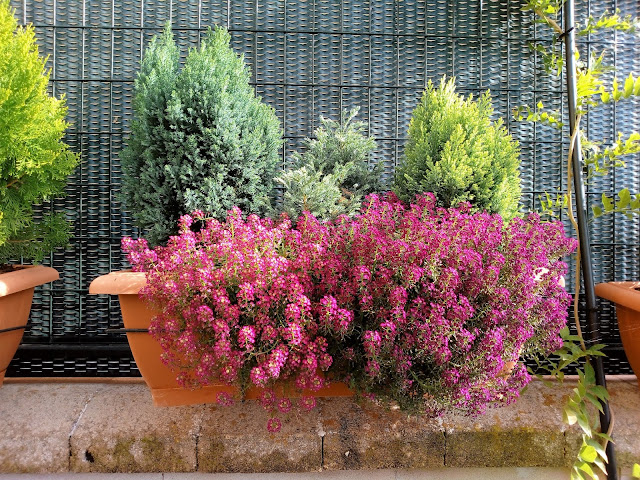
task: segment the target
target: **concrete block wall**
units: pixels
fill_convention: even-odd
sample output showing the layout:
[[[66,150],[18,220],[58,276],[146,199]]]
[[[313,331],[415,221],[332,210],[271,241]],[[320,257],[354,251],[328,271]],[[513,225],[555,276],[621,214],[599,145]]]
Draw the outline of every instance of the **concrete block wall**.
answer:
[[[265,427],[270,414],[253,400],[231,406],[203,405],[155,408],[145,384],[67,383],[25,383],[9,379],[0,390],[0,473],[127,472],[311,472],[324,470],[399,469],[434,469],[446,467],[566,467],[571,465],[579,444],[579,431],[566,426],[561,419],[562,404],[573,384],[550,388],[535,380],[516,403],[475,418],[451,415],[435,418],[417,417],[344,398],[319,400],[317,408],[304,416],[294,409],[288,416],[282,416],[283,427],[280,433],[269,433]],[[640,392],[634,376],[610,381],[611,403],[616,419],[615,439],[619,464],[627,468],[640,459]]]

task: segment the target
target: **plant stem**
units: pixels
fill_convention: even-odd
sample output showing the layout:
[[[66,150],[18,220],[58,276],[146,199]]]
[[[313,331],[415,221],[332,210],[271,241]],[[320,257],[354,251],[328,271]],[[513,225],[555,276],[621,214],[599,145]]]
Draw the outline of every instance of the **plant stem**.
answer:
[[[6,184],[5,188],[17,188],[18,185],[17,185],[24,177],[24,175],[20,175],[22,176],[13,179]],[[13,186],[16,185],[15,187]]]
[[[543,11],[539,9],[535,9],[534,12],[546,23],[558,34],[560,35],[564,33],[563,29],[560,27],[556,21],[546,15]]]
[[[576,114],[574,129],[571,135],[568,155],[567,160],[567,209],[569,218],[577,236],[578,244],[576,255],[575,296],[574,297],[573,310],[574,322],[583,352],[587,350],[579,320],[579,306],[580,284],[581,261],[580,236],[578,225],[573,213],[572,201],[571,199],[573,176],[573,155],[576,143],[580,130],[581,114]],[[614,427],[615,419],[613,411],[609,405],[609,412],[610,418],[608,428],[606,434],[611,437]],[[606,449],[609,442],[606,438],[602,446]],[[590,363],[590,356],[586,355],[586,361]]]
[[[567,209],[569,218],[572,225],[578,238],[578,246],[576,252],[576,264],[575,285],[574,306],[573,304],[574,321],[583,351],[586,351],[586,345],[583,336],[579,320],[578,308],[579,304],[580,280],[580,271],[581,253],[579,239],[579,231],[577,222],[573,214],[572,202],[571,198],[573,174],[572,172],[573,166],[573,154],[579,129],[580,123],[582,116],[577,114],[574,130],[571,135],[567,163]]]

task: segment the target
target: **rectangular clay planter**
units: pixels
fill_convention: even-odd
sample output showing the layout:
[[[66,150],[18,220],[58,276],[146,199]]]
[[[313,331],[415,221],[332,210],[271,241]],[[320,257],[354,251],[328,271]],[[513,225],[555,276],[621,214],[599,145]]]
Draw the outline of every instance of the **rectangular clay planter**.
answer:
[[[89,294],[118,294],[124,325],[131,350],[138,368],[151,392],[153,401],[156,406],[171,406],[210,403],[215,402],[218,393],[225,392],[233,395],[238,392],[236,388],[224,385],[211,385],[192,390],[181,387],[176,380],[177,372],[172,370],[161,361],[162,348],[156,340],[147,332],[153,316],[158,313],[149,307],[138,295],[139,290],[146,284],[145,274],[140,272],[120,271],[99,277],[90,284]],[[343,383],[332,383],[331,385],[316,392],[303,392],[318,397],[337,397],[352,396],[353,392]],[[262,389],[252,388],[246,392],[245,399],[256,399],[260,394]],[[286,389],[287,396],[295,396],[295,389]],[[280,396],[284,393],[285,387],[278,387],[276,393]]]
[[[610,282],[599,284],[595,286],[595,293],[600,297],[614,302],[616,306],[616,314],[621,337],[626,356],[636,376],[640,378],[640,282]]]

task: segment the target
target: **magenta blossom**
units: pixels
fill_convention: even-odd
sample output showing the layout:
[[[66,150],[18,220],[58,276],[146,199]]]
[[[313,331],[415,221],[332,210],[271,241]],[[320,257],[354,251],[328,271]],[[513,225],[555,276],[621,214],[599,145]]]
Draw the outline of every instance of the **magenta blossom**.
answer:
[[[294,389],[317,391],[330,381],[344,381],[361,393],[422,411],[437,412],[449,409],[478,414],[491,404],[512,402],[530,379],[522,365],[505,372],[505,363],[522,356],[550,353],[561,345],[559,332],[565,325],[570,298],[558,281],[567,271],[561,259],[575,248],[575,242],[565,236],[560,223],[544,223],[534,214],[505,223],[499,215],[469,212],[469,208],[437,209],[432,195],[424,194],[411,205],[402,204],[393,195],[368,197],[360,215],[323,223],[305,212],[294,228],[286,216],[276,221],[251,215],[245,218],[237,208],[230,211],[225,223],[205,218],[201,211],[182,218],[179,235],[172,237],[166,247],[148,248],[144,240],[122,239],[134,270],[147,273],[147,286],[139,293],[162,313],[154,318],[150,330],[162,346],[166,363],[178,369],[177,378],[185,386],[221,383],[239,386],[241,392],[252,386],[271,388],[283,379]],[[288,403],[281,403],[270,394],[261,399],[264,407],[288,410]],[[304,396],[301,406],[316,404]]]

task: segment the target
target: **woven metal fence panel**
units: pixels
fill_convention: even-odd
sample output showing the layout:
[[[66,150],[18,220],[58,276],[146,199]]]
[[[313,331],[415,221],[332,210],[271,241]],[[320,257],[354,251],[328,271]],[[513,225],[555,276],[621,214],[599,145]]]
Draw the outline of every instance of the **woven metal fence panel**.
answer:
[[[405,0],[254,0],[239,2],[136,0],[61,0],[11,1],[21,23],[34,23],[42,54],[49,55],[52,93],[66,96],[69,109],[67,142],[81,155],[81,165],[69,181],[66,197],[41,208],[65,211],[74,226],[71,248],[54,253],[44,262],[58,269],[62,280],[37,290],[25,339],[7,373],[14,376],[105,376],[138,374],[125,338],[106,329],[122,327],[117,298],[87,295],[88,285],[95,277],[127,266],[119,247],[121,237],[138,233],[118,196],[122,177],[118,156],[129,131],[133,82],[145,44],[170,20],[183,54],[198,43],[206,27],[221,24],[231,29],[233,47],[246,56],[258,94],[277,110],[286,139],[282,153],[283,165],[319,124],[320,115],[337,117],[342,109],[357,106],[378,144],[374,160],[382,160],[388,177],[401,159],[409,120],[427,81],[455,75],[461,92],[477,94],[490,89],[496,113],[522,145],[523,209],[537,208],[539,194],[563,188],[564,147],[558,135],[548,127],[513,121],[510,111],[519,104],[543,102],[545,106],[562,110],[563,83],[546,75],[540,58],[531,52],[529,42],[550,42],[547,30],[521,11],[522,2],[505,0]],[[592,224],[596,281],[639,278],[639,221],[610,217]],[[595,138],[611,141],[618,131],[637,129],[640,113],[638,101],[598,109],[589,116],[587,130]],[[580,46],[585,51],[607,49],[607,59],[617,67],[621,76],[640,71],[638,40],[625,39],[619,34],[591,37]],[[609,344],[606,368],[609,373],[630,373],[621,348],[612,307],[603,301],[601,318],[604,341]],[[595,181],[588,191],[594,203],[603,191],[610,194],[623,185],[640,190],[640,162],[637,156],[610,179]],[[637,0],[578,2],[579,18],[618,8],[627,14],[640,15]]]

